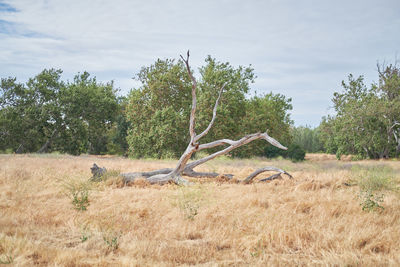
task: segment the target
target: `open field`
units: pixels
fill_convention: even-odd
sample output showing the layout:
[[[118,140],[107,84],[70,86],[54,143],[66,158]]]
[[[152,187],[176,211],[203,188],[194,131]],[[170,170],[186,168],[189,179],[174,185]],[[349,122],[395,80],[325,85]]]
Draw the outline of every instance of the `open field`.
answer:
[[[185,188],[170,184],[165,186],[149,185],[141,180],[130,186],[123,186],[117,177],[111,177],[106,181],[87,183],[91,175],[89,169],[94,162],[110,170],[133,171],[143,171],[174,166],[175,161],[134,160],[110,157],[47,155],[0,155],[0,261],[18,266],[166,266],[189,265],[214,266],[317,265],[330,266],[400,266],[400,201],[396,192],[385,192],[381,208],[374,211],[362,211],[358,180],[374,172],[383,175],[392,175],[391,186],[399,186],[400,161],[377,161],[339,162],[326,155],[309,155],[306,162],[294,163],[284,160],[267,161],[263,159],[243,160],[217,159],[198,169],[236,174],[239,179],[245,177],[257,168],[272,165],[285,169],[294,176],[293,180],[286,178],[265,183],[237,184],[219,179],[203,179],[201,183]],[[86,211],[75,210],[70,197],[73,187],[89,192],[88,199],[90,203]]]

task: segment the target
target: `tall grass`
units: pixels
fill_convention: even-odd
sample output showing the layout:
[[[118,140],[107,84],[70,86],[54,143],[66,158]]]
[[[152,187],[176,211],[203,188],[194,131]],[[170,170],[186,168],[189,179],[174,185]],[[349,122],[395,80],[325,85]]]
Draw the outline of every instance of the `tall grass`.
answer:
[[[111,170],[121,170],[125,172],[146,171],[174,166],[177,161],[134,160],[88,156],[76,157],[65,156],[41,157],[26,155],[0,155],[0,260],[18,266],[184,266],[192,265],[209,266],[368,266],[400,266],[400,203],[396,193],[400,169],[398,162],[386,161],[338,162],[318,155],[318,160],[299,163],[292,163],[285,160],[273,161],[260,158],[255,160],[219,159],[199,167],[198,171],[214,170],[221,173],[233,173],[241,180],[257,168],[272,165],[290,167],[294,179],[283,178],[265,183],[255,183],[248,185],[230,183],[222,180],[206,179],[196,180],[193,186],[185,188],[170,184],[161,186],[139,181],[129,186],[121,185],[117,177],[90,183],[89,205],[84,212],[74,209],[71,198],[60,187],[60,178],[77,182],[76,186],[88,182],[91,176],[90,168],[94,162]],[[364,212],[360,206],[359,190],[370,189],[374,192],[384,192],[384,202],[378,202],[384,209],[377,208],[381,212]]]

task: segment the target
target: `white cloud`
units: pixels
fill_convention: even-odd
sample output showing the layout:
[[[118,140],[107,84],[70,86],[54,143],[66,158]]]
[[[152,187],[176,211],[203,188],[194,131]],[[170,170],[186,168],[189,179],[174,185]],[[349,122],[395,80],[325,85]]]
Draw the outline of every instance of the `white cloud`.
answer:
[[[158,58],[177,58],[179,54],[191,49],[193,67],[199,67],[208,53],[222,61],[229,61],[233,65],[245,65],[252,64],[259,77],[253,87],[259,92],[278,92],[293,98],[294,109],[292,113],[296,124],[318,124],[322,115],[326,114],[333,91],[339,89],[340,83],[350,73],[357,75],[364,74],[371,81],[376,78],[375,64],[377,60],[392,60],[399,50],[400,6],[399,1],[337,1],[333,2],[317,1],[187,1],[181,0],[159,1],[90,1],[80,0],[60,1],[56,0],[46,1],[13,0],[6,3],[16,8],[20,12],[0,12],[0,20],[15,23],[15,32],[0,32],[0,77],[17,76],[21,81],[33,76],[45,68],[55,67],[63,69],[66,77],[70,79],[79,71],[86,70],[103,81],[114,80],[116,85],[126,92],[132,87],[137,85],[131,78],[142,66],[151,64]]]

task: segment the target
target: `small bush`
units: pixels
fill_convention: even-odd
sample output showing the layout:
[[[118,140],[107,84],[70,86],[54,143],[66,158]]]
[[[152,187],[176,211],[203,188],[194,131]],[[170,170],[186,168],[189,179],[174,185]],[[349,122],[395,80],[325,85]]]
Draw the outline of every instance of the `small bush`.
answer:
[[[355,179],[360,189],[359,198],[361,202],[362,210],[367,211],[371,211],[382,210],[385,208],[381,205],[384,201],[384,192],[397,192],[398,190],[395,183],[394,172],[393,170],[387,167],[381,167],[363,168],[359,166],[354,166],[351,171],[354,173]]]
[[[103,239],[109,250],[114,251],[118,249],[119,247],[119,241],[122,235],[122,232],[116,231],[113,229],[109,229],[106,231],[102,231],[103,233]]]
[[[380,204],[384,202],[384,195],[383,193],[379,193],[368,191],[362,191],[361,189],[360,193],[360,197],[361,201],[360,205],[362,206],[362,210],[365,211],[372,211],[380,209],[382,210],[385,208]]]
[[[283,155],[284,151],[281,149],[271,145],[268,145],[264,150],[264,156],[268,158],[275,158]]]
[[[65,193],[72,201],[75,210],[82,211],[88,210],[87,209],[90,204],[89,200],[90,184],[87,182],[72,181],[68,181],[63,183],[63,186],[66,191]]]
[[[302,161],[305,159],[305,151],[299,145],[295,144],[290,144],[292,145],[289,145],[288,149],[285,154],[285,157],[291,159],[291,161],[295,162]]]
[[[80,239],[82,243],[86,242],[90,237],[91,239],[92,233],[88,225],[86,225],[82,228],[81,233]]]

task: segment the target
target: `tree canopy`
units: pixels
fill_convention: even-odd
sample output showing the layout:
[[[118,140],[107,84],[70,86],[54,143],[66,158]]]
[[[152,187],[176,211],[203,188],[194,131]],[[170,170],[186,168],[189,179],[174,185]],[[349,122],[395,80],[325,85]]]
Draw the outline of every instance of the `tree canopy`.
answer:
[[[191,81],[186,72],[184,62],[167,59],[157,61],[149,67],[143,67],[136,77],[143,85],[130,91],[127,118],[131,125],[127,139],[129,146],[129,154],[134,157],[151,157],[155,158],[178,157],[184,150],[189,139],[188,131],[191,102]],[[251,132],[264,131],[268,128],[277,138],[284,137],[289,140],[289,127],[292,122],[288,113],[291,108],[290,100],[282,95],[269,94],[250,98],[245,98],[250,89],[250,84],[254,82],[255,76],[252,67],[234,67],[228,63],[220,62],[210,56],[205,59],[205,65],[199,68],[198,87],[198,100],[197,129],[205,129],[212,117],[213,108],[221,87],[226,82],[220,105],[218,107],[218,116],[215,122],[215,126],[204,138],[205,143],[217,139],[228,138],[235,139]],[[244,156],[263,155],[265,144],[255,145],[248,149],[239,149],[231,155],[238,156]]]
[[[62,70],[46,69],[24,84],[16,82],[16,78],[2,78],[1,83],[1,96],[0,127],[1,135],[0,146],[1,150],[11,149],[17,152],[43,152],[58,151],[72,154],[89,153],[99,154],[105,152],[105,140],[107,140],[107,131],[111,126],[115,119],[118,108],[116,93],[112,83],[105,84],[99,83],[86,72],[76,75],[73,82],[65,82],[61,81]]]
[[[373,84],[368,88],[364,83],[364,77],[353,78],[353,75],[349,75],[348,82],[342,82],[343,92],[336,92],[332,100],[337,115],[324,118],[321,124],[321,134],[326,148],[329,153],[335,153],[339,159],[342,154],[350,154],[357,155],[362,158],[386,158],[395,156],[397,157],[400,150],[399,134],[400,128],[400,75],[399,68],[395,65],[390,65],[386,66],[378,65],[379,80],[378,84]]]

